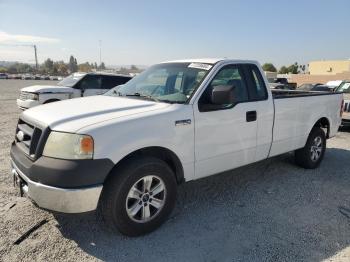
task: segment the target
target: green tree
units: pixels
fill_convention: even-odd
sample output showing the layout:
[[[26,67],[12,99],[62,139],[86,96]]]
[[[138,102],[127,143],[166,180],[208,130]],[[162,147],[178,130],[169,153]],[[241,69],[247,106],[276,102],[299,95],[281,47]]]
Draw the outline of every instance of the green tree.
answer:
[[[103,62],[99,65],[98,69],[101,70],[105,70],[106,68],[104,62]]]
[[[68,68],[71,73],[77,72],[78,68],[76,57],[75,59],[74,56],[71,55],[69,60],[68,67]]]
[[[138,67],[134,66],[136,65],[131,65],[130,69],[134,71],[138,71],[139,70]]]
[[[286,66],[282,66],[278,72],[280,74],[288,74],[289,72],[287,67]]]
[[[295,63],[289,66],[288,68],[288,72],[292,74],[298,74],[299,72],[299,66],[297,62],[295,62]]]
[[[54,64],[53,59],[52,61],[49,57],[46,61],[45,59],[43,66],[44,70],[45,71],[49,73],[52,74],[54,70]]]
[[[277,72],[277,70],[275,66],[271,63],[264,63],[262,67],[264,71],[271,72]]]
[[[79,71],[84,72],[90,72],[92,68],[92,67],[87,61],[86,63],[80,64],[78,66]]]

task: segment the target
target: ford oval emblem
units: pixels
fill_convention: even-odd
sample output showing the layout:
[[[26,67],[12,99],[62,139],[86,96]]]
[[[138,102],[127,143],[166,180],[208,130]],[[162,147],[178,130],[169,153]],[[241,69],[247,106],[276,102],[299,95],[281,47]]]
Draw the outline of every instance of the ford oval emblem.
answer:
[[[16,135],[16,136],[19,141],[23,141],[24,139],[24,135],[23,131],[19,131]]]

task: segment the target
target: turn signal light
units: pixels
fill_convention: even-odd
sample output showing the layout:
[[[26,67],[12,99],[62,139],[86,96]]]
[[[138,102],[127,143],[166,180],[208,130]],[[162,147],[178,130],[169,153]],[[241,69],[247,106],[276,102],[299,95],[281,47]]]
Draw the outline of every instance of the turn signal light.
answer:
[[[94,142],[91,136],[85,136],[81,138],[80,144],[80,148],[81,152],[85,154],[89,154],[93,153],[94,149]]]

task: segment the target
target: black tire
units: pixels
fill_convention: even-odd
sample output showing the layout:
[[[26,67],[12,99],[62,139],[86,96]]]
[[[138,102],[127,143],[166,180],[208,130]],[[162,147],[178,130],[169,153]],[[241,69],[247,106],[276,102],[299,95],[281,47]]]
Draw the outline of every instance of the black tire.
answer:
[[[100,205],[103,217],[108,227],[115,229],[127,236],[137,236],[145,234],[155,230],[166,220],[172,211],[176,202],[177,186],[175,175],[168,165],[163,161],[159,159],[151,157],[132,158],[113,171],[111,175],[106,181],[102,193]],[[129,190],[141,179],[149,176],[159,177],[162,181],[166,192],[162,206],[149,221],[137,222],[135,217],[131,219],[127,210]],[[145,203],[143,197],[135,201],[142,204],[141,216],[142,216]],[[156,209],[149,203],[149,208]],[[143,179],[140,183],[144,181]]]
[[[295,151],[295,160],[297,164],[298,165],[304,168],[309,169],[313,169],[318,167],[322,161],[325,153],[326,147],[326,139],[325,132],[319,127],[314,127],[310,133],[305,146],[302,148]],[[318,138],[320,138],[321,143],[320,149],[321,151],[318,157],[313,157],[312,148],[315,147],[315,146],[316,141],[314,140]]]

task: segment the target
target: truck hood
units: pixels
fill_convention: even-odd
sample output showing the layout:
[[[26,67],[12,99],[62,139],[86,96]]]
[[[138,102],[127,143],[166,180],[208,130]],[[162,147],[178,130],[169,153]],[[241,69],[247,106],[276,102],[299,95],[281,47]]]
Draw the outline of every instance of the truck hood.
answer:
[[[38,93],[61,93],[72,92],[72,88],[68,87],[53,85],[32,85],[34,86],[29,86],[21,89],[21,91],[25,92]]]
[[[36,124],[40,126],[48,126],[53,130],[67,132],[75,132],[84,127],[113,119],[147,112],[156,110],[160,110],[170,106],[170,104],[153,102],[144,100],[119,97],[103,96],[94,96],[90,97],[78,98],[46,104],[29,109],[23,112],[21,117],[33,124]]]

